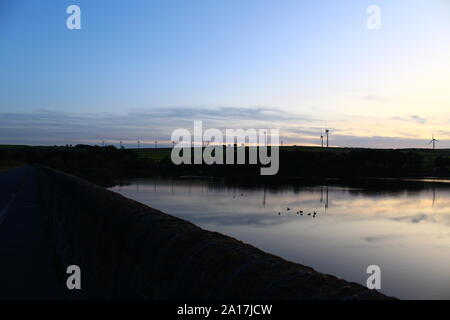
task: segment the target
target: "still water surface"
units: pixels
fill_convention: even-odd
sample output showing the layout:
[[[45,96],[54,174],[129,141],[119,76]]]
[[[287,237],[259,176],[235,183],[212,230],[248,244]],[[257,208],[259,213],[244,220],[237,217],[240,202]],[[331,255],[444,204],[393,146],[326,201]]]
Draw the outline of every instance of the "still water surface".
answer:
[[[416,181],[404,182],[401,187],[382,189],[338,185],[265,187],[261,186],[246,187],[232,186],[216,180],[176,179],[134,179],[111,188],[111,190],[165,212],[194,223],[205,229],[219,232],[231,236],[286,259],[310,266],[321,272],[332,274],[347,280],[365,284],[367,279],[366,268],[370,265],[378,265],[381,269],[381,292],[404,299],[450,299],[450,181]]]

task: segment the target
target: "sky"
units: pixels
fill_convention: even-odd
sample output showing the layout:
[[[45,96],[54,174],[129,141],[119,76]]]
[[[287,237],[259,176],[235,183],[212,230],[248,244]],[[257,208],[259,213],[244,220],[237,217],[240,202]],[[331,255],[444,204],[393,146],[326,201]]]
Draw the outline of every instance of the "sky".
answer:
[[[134,146],[137,140],[153,145],[155,140],[169,144],[172,131],[177,128],[193,129],[193,120],[203,120],[205,128],[278,128],[285,144],[318,145],[324,128],[330,128],[331,146],[388,148],[427,147],[432,135],[439,140],[437,147],[450,148],[450,0],[308,0],[162,0],[158,1],[78,0],[0,0],[0,144],[52,145],[85,143],[98,144],[102,142]],[[81,8],[81,30],[68,30],[66,7],[74,4]],[[381,11],[381,28],[374,30],[367,27],[369,5],[377,5]]]

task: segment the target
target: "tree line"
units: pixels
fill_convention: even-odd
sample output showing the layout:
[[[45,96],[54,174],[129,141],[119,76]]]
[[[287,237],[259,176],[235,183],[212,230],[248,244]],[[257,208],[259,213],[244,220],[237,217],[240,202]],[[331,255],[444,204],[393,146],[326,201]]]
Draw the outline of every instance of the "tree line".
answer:
[[[419,150],[353,149],[349,149],[344,152],[338,152],[332,149],[325,149],[305,150],[301,148],[280,148],[280,166],[278,174],[272,177],[260,177],[260,165],[222,165],[218,164],[210,165],[203,164],[195,165],[174,165],[171,160],[169,148],[161,157],[142,156],[141,151],[149,155],[149,150],[143,151],[126,149],[110,146],[106,147],[82,145],[60,147],[32,147],[0,148],[0,168],[14,167],[23,164],[43,164],[68,173],[76,175],[103,185],[111,184],[115,180],[128,177],[158,176],[178,176],[189,175],[212,176],[231,178],[272,179],[306,178],[308,179],[325,178],[388,177],[417,177],[434,176],[439,177],[450,176],[450,154]]]

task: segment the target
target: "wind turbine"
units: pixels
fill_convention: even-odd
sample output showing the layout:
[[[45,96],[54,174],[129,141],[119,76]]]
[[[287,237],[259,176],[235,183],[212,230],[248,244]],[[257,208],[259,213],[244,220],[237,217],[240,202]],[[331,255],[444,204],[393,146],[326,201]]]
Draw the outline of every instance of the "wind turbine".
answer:
[[[432,138],[429,143],[430,144],[434,145],[433,146],[433,151],[435,148],[436,141],[437,142],[439,141],[435,139],[433,134],[432,133]]]
[[[329,145],[329,134],[330,130],[328,129],[325,130],[326,138],[326,146],[328,149]]]
[[[321,146],[323,149],[324,145],[324,137],[322,133],[321,134],[320,136],[321,140]]]

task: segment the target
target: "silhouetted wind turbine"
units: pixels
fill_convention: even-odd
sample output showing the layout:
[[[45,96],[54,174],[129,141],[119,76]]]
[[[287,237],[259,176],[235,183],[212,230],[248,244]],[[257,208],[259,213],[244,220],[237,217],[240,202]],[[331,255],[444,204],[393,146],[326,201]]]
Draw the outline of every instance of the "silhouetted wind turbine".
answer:
[[[324,145],[324,137],[322,133],[321,132],[321,137],[320,135],[321,141],[321,146],[323,149]]]
[[[329,134],[330,130],[328,129],[325,130],[326,138],[326,145],[328,149],[329,146]]]
[[[430,142],[428,143],[433,145],[433,151],[435,148],[435,143],[439,141],[435,139],[433,134],[432,133],[432,138]]]

